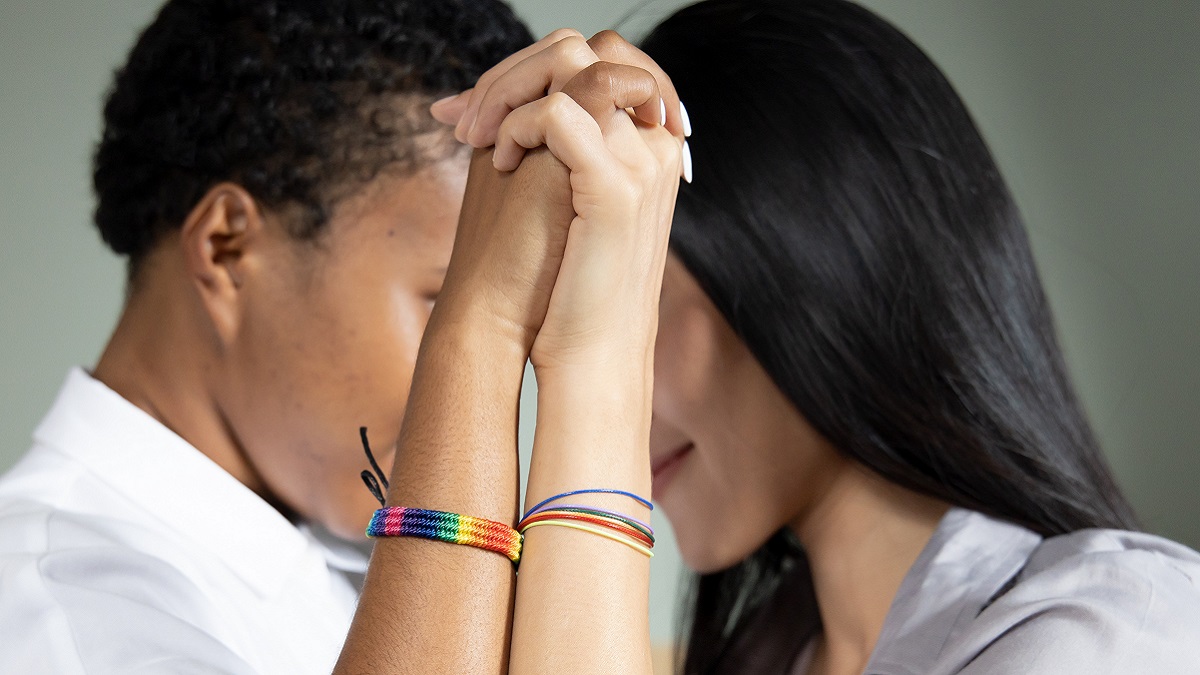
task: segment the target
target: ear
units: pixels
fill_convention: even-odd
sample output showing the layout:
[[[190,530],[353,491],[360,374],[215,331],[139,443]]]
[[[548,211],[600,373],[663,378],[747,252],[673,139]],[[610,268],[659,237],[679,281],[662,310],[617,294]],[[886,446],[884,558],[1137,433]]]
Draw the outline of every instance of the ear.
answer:
[[[181,245],[187,273],[209,315],[219,339],[229,345],[237,335],[244,298],[243,288],[252,260],[253,246],[261,244],[265,224],[262,214],[252,196],[241,186],[231,183],[220,183],[209,190],[187,217],[182,229]]]

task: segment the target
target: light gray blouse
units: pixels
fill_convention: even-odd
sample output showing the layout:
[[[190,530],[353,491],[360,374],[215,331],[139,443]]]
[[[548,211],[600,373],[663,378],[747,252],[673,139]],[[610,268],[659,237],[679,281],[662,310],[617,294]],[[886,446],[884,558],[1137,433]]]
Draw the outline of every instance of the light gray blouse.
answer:
[[[902,583],[865,672],[871,675],[932,675],[954,673],[1084,674],[1200,674],[1200,554],[1184,546],[1146,533],[1092,529],[1046,539],[1026,529],[962,509],[952,509],[946,516]]]

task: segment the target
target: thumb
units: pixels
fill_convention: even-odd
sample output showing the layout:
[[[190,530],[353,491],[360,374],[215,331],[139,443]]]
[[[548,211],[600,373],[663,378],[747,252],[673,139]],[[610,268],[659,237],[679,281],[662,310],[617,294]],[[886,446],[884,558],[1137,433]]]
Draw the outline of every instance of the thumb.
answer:
[[[436,121],[449,126],[456,126],[467,108],[472,88],[437,101],[430,106],[430,113]]]

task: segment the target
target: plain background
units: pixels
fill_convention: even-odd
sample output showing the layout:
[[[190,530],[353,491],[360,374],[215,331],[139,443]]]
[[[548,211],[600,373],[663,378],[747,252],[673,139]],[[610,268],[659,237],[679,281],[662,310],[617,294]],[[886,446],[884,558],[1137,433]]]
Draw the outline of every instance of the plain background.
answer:
[[[1200,456],[1194,445],[1200,430],[1200,361],[1194,354],[1200,335],[1200,183],[1200,3],[1195,0],[873,0],[865,3],[906,30],[943,67],[974,113],[1022,207],[1076,381],[1118,476],[1150,529],[1200,547]],[[115,69],[160,0],[4,0],[0,7],[0,383],[0,470],[17,460],[70,365],[93,363],[116,319],[123,293],[123,264],[105,250],[90,223],[89,157],[98,132],[101,98]],[[564,25],[589,33],[612,26],[636,5],[642,8],[621,26],[633,37],[683,2],[517,0],[513,3],[538,35]],[[659,641],[669,637],[680,565],[668,542],[653,563],[653,632]],[[530,386],[523,414],[531,422],[534,402]]]

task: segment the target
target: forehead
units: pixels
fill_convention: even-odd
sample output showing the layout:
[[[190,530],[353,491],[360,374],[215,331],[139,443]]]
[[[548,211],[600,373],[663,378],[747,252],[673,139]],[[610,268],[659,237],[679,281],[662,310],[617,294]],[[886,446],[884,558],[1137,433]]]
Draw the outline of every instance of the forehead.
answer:
[[[468,161],[457,155],[425,166],[416,172],[400,174],[384,172],[364,185],[352,196],[341,201],[336,208],[329,224],[329,236],[346,244],[376,242],[382,237],[405,243],[408,247],[445,249],[447,258],[453,241],[466,184]]]

